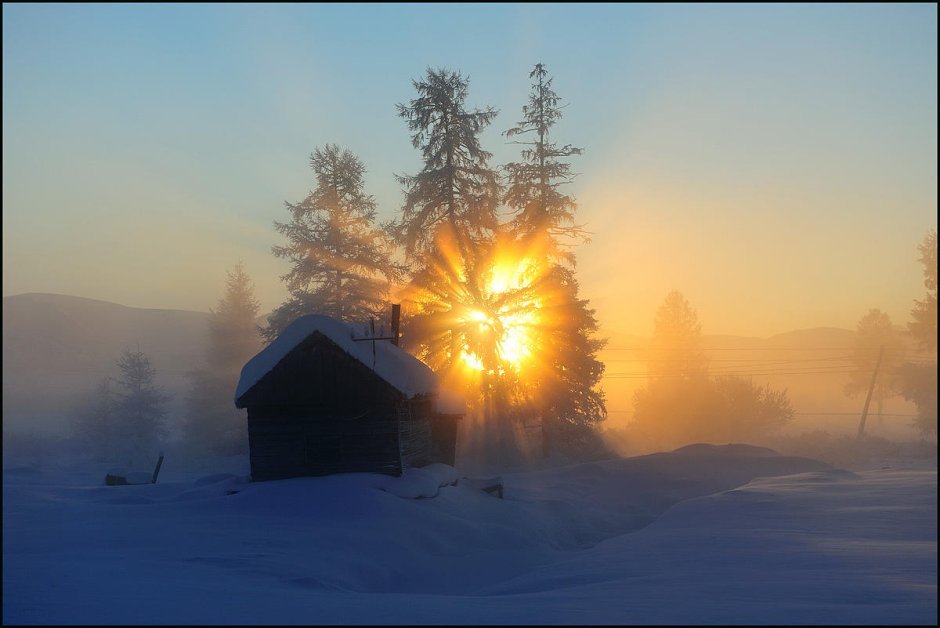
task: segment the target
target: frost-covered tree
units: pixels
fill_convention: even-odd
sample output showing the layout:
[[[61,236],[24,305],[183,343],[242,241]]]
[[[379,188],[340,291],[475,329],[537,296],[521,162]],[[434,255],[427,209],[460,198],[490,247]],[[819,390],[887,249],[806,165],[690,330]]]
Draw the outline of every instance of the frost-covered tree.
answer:
[[[414,147],[421,150],[424,166],[418,174],[397,176],[406,191],[400,220],[389,223],[388,230],[403,247],[409,260],[429,251],[433,246],[435,233],[442,225],[448,225],[457,233],[473,242],[484,242],[490,238],[498,223],[496,210],[499,200],[498,174],[487,164],[491,154],[481,147],[479,136],[498,113],[492,108],[467,110],[465,103],[470,81],[458,72],[428,68],[423,80],[412,81],[418,96],[407,104],[398,104],[398,114],[408,122]]]
[[[564,458],[585,458],[602,452],[595,426],[606,417],[603,393],[592,386],[601,378],[604,366],[595,356],[601,342],[593,339],[597,322],[585,301],[576,298],[578,287],[570,271],[548,261],[546,251],[518,247],[518,241],[506,232],[499,232],[493,242],[473,247],[456,237],[439,238],[433,253],[426,256],[427,265],[415,274],[404,294],[404,307],[410,316],[403,344],[453,385],[459,385],[472,410],[483,417],[478,427],[489,433],[468,435],[489,455],[510,432],[525,428],[529,436],[539,434],[538,443],[529,442],[524,448]]]
[[[522,120],[503,134],[508,138],[519,137],[514,142],[525,146],[521,153],[522,161],[509,163],[504,166],[508,181],[504,201],[517,212],[511,223],[512,230],[521,236],[548,235],[557,248],[562,244],[573,244],[586,239],[586,233],[575,222],[576,203],[574,199],[561,191],[561,186],[571,182],[574,176],[569,163],[564,158],[581,154],[583,150],[568,144],[561,146],[552,140],[550,132],[562,115],[561,99],[552,88],[552,80],[543,64],[537,63],[529,75],[534,81],[528,104],[522,107]],[[569,252],[564,257],[573,264],[574,256]],[[568,242],[559,242],[562,237]]]
[[[594,311],[586,300],[578,297],[579,285],[572,271],[559,265],[553,265],[550,282],[557,291],[557,306],[542,349],[549,358],[548,371],[540,388],[537,406],[542,422],[544,440],[543,444],[545,455],[560,454],[575,458],[593,455],[601,449],[597,427],[607,418],[605,396],[599,385],[606,366],[596,357],[607,341],[597,337],[598,325]]]
[[[937,386],[938,376],[936,351],[937,347],[937,231],[932,229],[928,232],[919,248],[927,295],[923,301],[915,300],[915,306],[911,312],[912,319],[908,325],[908,329],[922,350],[927,352],[923,360],[916,362],[907,362],[899,367],[897,373],[897,389],[904,398],[915,403],[919,412],[911,425],[925,437],[937,433],[938,414],[937,409]]]
[[[287,223],[275,222],[275,228],[289,240],[287,245],[273,247],[274,255],[291,261],[291,269],[283,278],[291,297],[270,315],[262,334],[268,342],[274,340],[283,329],[299,316],[316,313],[351,322],[365,320],[384,310],[390,281],[397,276],[398,269],[393,262],[385,233],[375,225],[376,205],[373,197],[364,192],[364,165],[354,154],[331,143],[311,154],[310,164],[316,176],[317,188],[298,204],[285,203],[292,219]]]
[[[97,459],[132,464],[138,463],[154,454],[165,434],[166,404],[168,397],[155,383],[156,373],[149,358],[143,352],[126,350],[116,363],[120,377],[103,379],[88,396],[79,409],[73,428],[77,440]]]
[[[116,426],[116,397],[111,378],[103,378],[93,390],[89,391],[81,401],[72,424],[72,430],[76,440],[84,450],[98,460],[107,460],[119,450],[118,433]]]
[[[938,416],[937,389],[938,379],[937,360],[933,360],[921,362],[907,362],[899,366],[897,372],[898,390],[905,399],[914,403],[917,409],[917,414],[912,421],[911,426],[924,438],[937,434]]]
[[[225,293],[214,310],[210,311],[207,327],[208,341],[204,367],[190,373],[190,387],[186,400],[186,414],[184,424],[184,435],[190,448],[201,452],[210,451],[222,454],[244,453],[248,449],[246,420],[243,412],[236,409],[233,402],[234,393],[242,366],[261,348],[261,340],[256,322],[260,305],[254,296],[252,283],[239,262],[228,274]]]
[[[556,146],[547,132],[559,117],[558,100],[541,64],[532,75],[536,80],[534,101],[523,110],[524,120],[506,134],[533,139],[523,153],[523,162],[506,166],[510,188],[504,200],[519,213],[510,225],[499,225],[495,211],[499,198],[498,179],[487,163],[490,156],[479,144],[478,135],[497,113],[492,110],[465,112],[467,81],[457,73],[429,70],[425,81],[414,83],[419,97],[398,110],[409,122],[414,146],[423,152],[426,167],[415,177],[399,177],[407,192],[401,220],[389,226],[414,266],[407,298],[406,332],[403,342],[439,371],[461,370],[469,399],[476,399],[485,429],[495,428],[499,442],[510,428],[540,426],[544,453],[578,458],[601,452],[596,426],[606,417],[603,392],[597,388],[605,366],[596,355],[605,342],[596,338],[597,322],[588,301],[579,297],[573,255],[562,253],[556,239],[568,235],[583,235],[573,222],[574,200],[558,190],[572,175],[562,158],[580,153],[580,149]]]
[[[575,222],[576,203],[573,197],[562,192],[560,187],[572,181],[570,165],[564,158],[581,154],[583,149],[554,142],[550,132],[562,115],[561,99],[554,90],[544,64],[537,63],[528,77],[533,80],[528,104],[522,107],[522,120],[503,134],[525,147],[521,153],[522,160],[504,165],[508,180],[504,200],[516,213],[509,226],[510,230],[519,240],[519,246],[530,247],[535,241],[551,263],[547,273],[556,295],[556,312],[545,345],[552,345],[548,353],[551,365],[542,390],[539,413],[542,417],[546,453],[553,453],[567,448],[569,453],[584,452],[595,444],[594,428],[607,417],[604,396],[598,388],[605,367],[596,354],[607,342],[596,337],[597,321],[588,301],[579,297],[579,286],[574,273],[575,255],[565,247],[586,240],[585,233]]]
[[[648,382],[634,394],[634,418],[627,428],[629,436],[639,448],[656,449],[671,448],[694,442],[722,443],[745,440],[768,435],[792,419],[793,411],[786,390],[774,390],[768,385],[757,385],[751,379],[730,375],[709,377],[707,360],[702,350],[701,325],[694,309],[679,291],[672,290],[656,312],[653,335],[648,353]]]
[[[664,377],[682,377],[686,378],[706,375],[708,366],[707,360],[702,350],[701,327],[695,310],[678,290],[673,290],[666,297],[655,314],[653,335],[647,353],[648,374],[651,378]]]
[[[208,322],[209,339],[206,360],[210,369],[231,373],[238,373],[246,360],[254,355],[260,348],[260,339],[257,327],[257,321],[260,305],[254,295],[254,287],[250,278],[244,270],[243,264],[239,261],[227,275],[225,293],[214,310],[210,310]]]
[[[776,390],[767,385],[757,385],[749,378],[729,375],[712,378],[706,377],[684,378],[680,377],[652,379],[634,395],[634,420],[627,428],[629,437],[639,449],[670,449],[690,443],[702,442],[721,443],[750,441],[771,435],[793,418],[793,410],[786,390]]]
[[[157,372],[148,356],[141,351],[132,351],[126,350],[117,362],[120,373],[117,382],[117,395],[116,412],[121,430],[125,436],[129,451],[136,455],[146,455],[152,452],[161,438],[165,436],[166,403],[169,398],[155,382]]]
[[[937,308],[937,272],[938,268],[937,247],[937,230],[930,230],[919,247],[920,255],[919,260],[923,266],[924,282],[927,293],[923,301],[915,300],[915,306],[911,312],[912,320],[908,325],[909,330],[922,348],[929,350],[937,350],[937,340],[938,317]]]

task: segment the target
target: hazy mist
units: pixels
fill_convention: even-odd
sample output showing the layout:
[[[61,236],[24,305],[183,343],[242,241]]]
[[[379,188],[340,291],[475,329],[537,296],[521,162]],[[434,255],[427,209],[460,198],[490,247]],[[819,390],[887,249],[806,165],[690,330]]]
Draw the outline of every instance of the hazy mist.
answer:
[[[925,290],[916,246],[937,223],[936,6],[838,6],[532,6],[454,7],[425,16],[435,26],[414,37],[419,6],[374,7],[358,12],[323,6],[232,6],[223,12],[195,6],[3,6],[3,152],[4,429],[63,426],[73,400],[108,372],[121,349],[137,347],[152,354],[160,383],[176,395],[199,360],[203,316],[221,297],[226,270],[243,261],[265,315],[284,300],[286,263],[270,253],[282,240],[271,225],[288,217],[283,204],[303,197],[315,184],[306,163],[312,149],[331,141],[350,146],[365,163],[364,184],[382,221],[396,217],[403,201],[395,175],[417,171],[420,162],[394,106],[410,97],[411,80],[429,66],[452,66],[473,78],[468,103],[500,111],[481,139],[497,164],[513,159],[518,149],[499,134],[517,121],[532,63],[546,61],[567,107],[555,137],[586,149],[570,161],[577,176],[568,188],[591,241],[576,247],[581,295],[596,312],[602,338],[609,429],[629,423],[635,390],[645,382],[643,350],[653,330],[653,314],[669,290],[680,290],[696,310],[713,371],[737,374],[789,391],[795,414],[789,430],[853,432],[862,400],[844,396],[856,323],[870,308],[881,308],[900,329]],[[897,397],[886,401],[884,418],[869,423],[872,434],[906,436],[913,405]],[[65,295],[121,304],[121,308],[56,297],[20,296],[29,293]],[[351,30],[380,33],[350,44],[345,38]]]

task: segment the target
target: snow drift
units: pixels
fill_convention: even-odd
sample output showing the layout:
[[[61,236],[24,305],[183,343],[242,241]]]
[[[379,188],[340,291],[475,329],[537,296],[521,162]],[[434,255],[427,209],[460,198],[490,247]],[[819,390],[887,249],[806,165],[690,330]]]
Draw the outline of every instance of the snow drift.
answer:
[[[14,464],[4,471],[4,623],[466,624],[495,623],[932,623],[936,618],[936,471],[883,469],[849,474],[816,461],[743,446],[697,446],[661,454],[504,475],[504,500],[471,487],[446,465],[409,471],[400,478],[360,473],[249,484],[244,475],[219,473],[189,477],[169,461],[158,485],[100,487],[100,475]]]

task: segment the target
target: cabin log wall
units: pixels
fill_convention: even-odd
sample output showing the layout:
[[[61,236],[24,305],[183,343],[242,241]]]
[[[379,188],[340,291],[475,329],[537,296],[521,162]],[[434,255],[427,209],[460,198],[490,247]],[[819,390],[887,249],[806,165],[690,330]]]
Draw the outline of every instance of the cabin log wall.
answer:
[[[269,480],[347,472],[369,472],[400,475],[404,467],[424,465],[433,460],[431,426],[431,400],[426,395],[407,400],[402,393],[320,333],[316,331],[287,355],[239,400],[247,409],[252,480]]]

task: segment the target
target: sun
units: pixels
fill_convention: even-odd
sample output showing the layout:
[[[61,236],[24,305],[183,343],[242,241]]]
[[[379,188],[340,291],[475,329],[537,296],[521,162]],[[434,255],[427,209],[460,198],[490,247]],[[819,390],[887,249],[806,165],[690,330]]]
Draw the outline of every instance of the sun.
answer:
[[[509,237],[498,237],[486,245],[473,245],[445,233],[439,236],[435,256],[422,275],[412,282],[404,299],[409,304],[415,329],[424,337],[419,356],[435,369],[460,370],[468,383],[482,376],[511,378],[515,381],[530,377],[540,366],[539,348],[548,320],[546,305],[549,297],[544,292],[545,257],[533,243],[523,245]]]
[[[522,370],[533,353],[540,323],[541,299],[531,294],[531,282],[538,275],[534,260],[527,258],[516,260],[496,260],[492,266],[484,270],[484,282],[476,300],[459,320],[466,327],[471,341],[464,346],[461,357],[465,365],[471,369],[479,371],[487,370],[486,362],[468,345],[484,345],[483,353],[495,356],[496,364],[490,364],[491,369],[512,369],[518,372]]]

